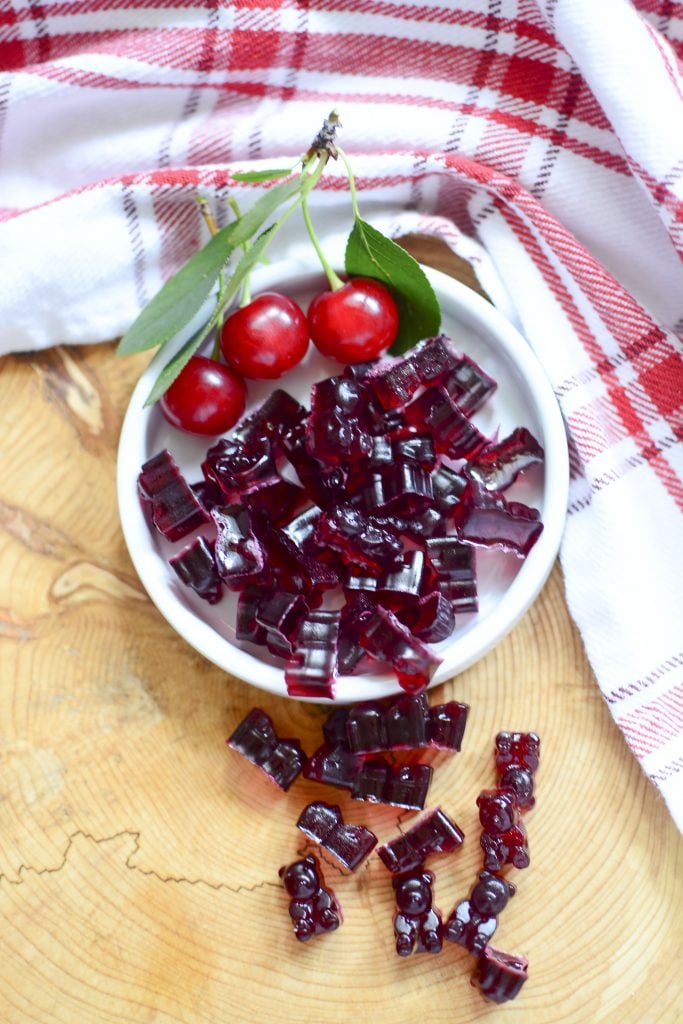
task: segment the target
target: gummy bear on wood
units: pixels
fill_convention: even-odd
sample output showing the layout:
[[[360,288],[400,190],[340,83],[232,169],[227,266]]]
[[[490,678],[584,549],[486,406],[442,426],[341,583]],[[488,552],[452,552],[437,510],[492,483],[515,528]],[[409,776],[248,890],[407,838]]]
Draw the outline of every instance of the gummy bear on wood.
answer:
[[[459,851],[430,859],[436,905],[448,914],[482,870],[476,795],[497,784],[491,746],[499,729],[535,730],[543,737],[544,759],[535,780],[538,804],[526,818],[533,863],[513,876],[518,892],[500,916],[493,946],[529,957],[529,976],[515,1001],[499,1009],[470,984],[472,956],[450,941],[438,955],[395,956],[392,879],[375,852],[349,877],[324,864],[325,879],[344,908],[340,929],[304,944],[295,940],[278,869],[307,855],[296,822],[306,804],[317,799],[340,805],[346,823],[369,826],[383,845],[421,816],[417,813],[354,800],[347,793],[298,778],[285,794],[224,743],[254,704],[270,714],[280,736],[299,737],[309,755],[319,743],[325,710],[259,693],[223,675],[179,640],[149,601],[130,565],[119,526],[114,483],[116,448],[123,412],[148,356],[117,361],[111,343],[0,359],[0,886],[0,1021],[7,1024],[250,1024],[254,1021],[401,1024],[416,1020],[540,1024],[673,1024],[683,997],[680,958],[682,844],[660,799],[631,756],[602,701],[565,606],[560,569],[556,568],[537,603],[499,646],[457,679],[429,692],[431,702],[460,701],[471,707],[460,754],[434,753],[434,774],[425,811],[441,805],[467,836]],[[410,239],[414,255],[460,277],[467,268],[435,241]]]

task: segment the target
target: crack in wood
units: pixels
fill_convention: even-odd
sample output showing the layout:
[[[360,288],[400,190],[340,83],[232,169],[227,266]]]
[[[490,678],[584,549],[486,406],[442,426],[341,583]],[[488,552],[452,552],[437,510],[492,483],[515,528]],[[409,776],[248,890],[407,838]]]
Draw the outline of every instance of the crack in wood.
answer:
[[[165,884],[170,883],[196,885],[204,885],[215,891],[223,890],[236,894],[244,892],[253,892],[264,887],[280,888],[279,883],[263,880],[252,885],[244,885],[232,886],[226,883],[216,883],[200,878],[189,878],[182,876],[165,876],[153,869],[146,869],[130,862],[140,850],[141,833],[136,830],[125,829],[113,834],[99,838],[80,829],[70,835],[60,863],[54,867],[37,868],[23,863],[17,870],[18,880],[13,880],[5,874],[0,873],[0,886],[3,881],[14,886],[23,885],[26,880],[23,876],[29,872],[38,876],[57,874],[66,866],[73,843],[80,837],[99,845],[124,837],[133,838],[134,848],[128,855],[123,863],[125,868],[149,877],[153,877]]]

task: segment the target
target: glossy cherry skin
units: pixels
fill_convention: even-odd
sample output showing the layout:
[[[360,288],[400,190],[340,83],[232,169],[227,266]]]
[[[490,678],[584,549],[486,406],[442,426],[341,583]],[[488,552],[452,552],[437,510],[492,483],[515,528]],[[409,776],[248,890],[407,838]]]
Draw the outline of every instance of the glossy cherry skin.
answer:
[[[205,356],[193,356],[161,398],[160,405],[164,417],[174,426],[188,433],[199,435],[217,436],[230,429],[241,417],[245,408],[247,391],[245,383],[241,376],[229,367]]]
[[[379,282],[368,278],[354,278],[338,290],[323,292],[314,298],[308,310],[308,323],[311,339],[322,354],[346,364],[353,364],[377,358],[390,347],[396,337],[399,324],[399,316],[395,300],[387,288]]]
[[[238,309],[225,320],[221,335],[221,349],[226,362],[245,377],[253,379],[277,379],[297,364],[304,356],[308,348],[309,336],[306,318],[299,306],[291,298],[275,292],[267,292],[256,297],[249,304]]]

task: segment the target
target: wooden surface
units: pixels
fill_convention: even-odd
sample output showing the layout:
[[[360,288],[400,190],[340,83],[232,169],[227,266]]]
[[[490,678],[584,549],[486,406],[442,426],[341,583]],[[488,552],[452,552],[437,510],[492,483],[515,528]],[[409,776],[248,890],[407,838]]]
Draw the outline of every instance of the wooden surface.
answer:
[[[485,1002],[468,983],[472,960],[452,944],[440,955],[400,959],[393,953],[391,884],[377,857],[349,879],[327,872],[344,907],[345,922],[338,932],[301,946],[293,939],[277,869],[304,848],[294,822],[309,799],[338,799],[348,820],[371,824],[383,842],[396,832],[397,813],[347,800],[344,794],[299,780],[283,797],[226,748],[224,740],[251,705],[268,709],[282,734],[299,735],[309,753],[317,743],[323,713],[314,706],[268,697],[219,672],[178,639],[142,591],[123,544],[115,496],[116,447],[122,416],[144,359],[119,360],[107,345],[0,359],[0,1020],[4,1024],[161,1022],[425,1022],[670,1022],[681,1019],[681,842],[663,804],[628,751],[600,696],[564,602],[561,571],[557,566],[538,601],[510,636],[478,664],[432,693],[433,698],[465,700],[472,708],[463,753],[439,759],[429,803],[441,803],[468,835],[459,854],[434,860],[437,904],[446,912],[469,891],[480,862],[475,797],[493,782],[491,746],[499,728],[537,729],[544,745],[536,808],[526,816],[533,864],[526,872],[508,870],[519,890],[502,917],[493,945],[530,958],[530,978],[517,1001],[499,1009]],[[412,251],[458,274],[463,269],[439,248],[417,240]]]

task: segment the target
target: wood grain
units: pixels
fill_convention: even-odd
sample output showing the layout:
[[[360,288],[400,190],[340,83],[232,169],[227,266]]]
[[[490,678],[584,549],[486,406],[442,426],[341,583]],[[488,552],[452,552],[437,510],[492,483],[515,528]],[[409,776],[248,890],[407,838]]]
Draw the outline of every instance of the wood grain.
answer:
[[[392,887],[377,857],[350,879],[327,872],[344,907],[345,922],[338,932],[301,947],[293,939],[276,870],[304,848],[293,822],[312,798],[338,799],[348,820],[370,824],[384,841],[412,816],[360,804],[300,780],[282,797],[225,746],[225,738],[255,702],[270,712],[282,734],[299,735],[309,752],[317,745],[323,712],[314,706],[268,697],[217,671],[176,637],[143,592],[124,548],[115,499],[116,446],[123,412],[145,358],[118,360],[106,344],[0,360],[0,978],[0,1019],[7,1024],[294,1022],[520,1021],[529,1024],[565,1022],[671,1022],[681,1019],[681,842],[662,802],[631,756],[602,701],[564,602],[561,572],[557,566],[541,596],[511,635],[486,657],[433,695],[464,700],[472,707],[464,751],[455,758],[439,757],[430,802],[443,804],[469,837],[460,853],[434,862],[437,904],[447,913],[468,892],[479,864],[476,794],[493,782],[491,749],[499,728],[536,728],[544,741],[536,807],[527,817],[533,865],[513,875],[519,891],[504,913],[493,944],[530,957],[530,979],[516,1002],[500,1009],[485,1003],[467,981],[472,963],[460,948],[402,961],[392,952]],[[409,245],[419,257],[461,277],[469,270],[435,243],[413,238]]]

